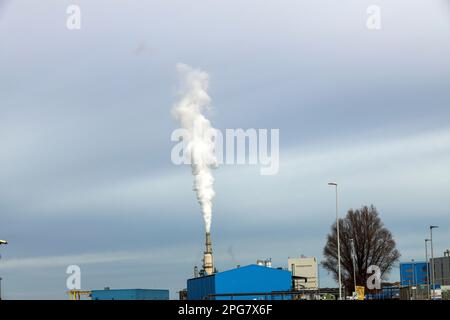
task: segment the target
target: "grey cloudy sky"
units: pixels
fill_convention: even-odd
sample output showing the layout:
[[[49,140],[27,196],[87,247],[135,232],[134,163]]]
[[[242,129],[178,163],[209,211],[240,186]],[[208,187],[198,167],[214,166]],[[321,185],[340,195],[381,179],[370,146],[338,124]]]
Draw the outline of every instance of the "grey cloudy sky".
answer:
[[[193,266],[202,264],[203,223],[193,189],[189,167],[172,165],[170,133],[178,126],[170,115],[177,87],[176,63],[182,62],[210,73],[213,108],[209,116],[215,128],[280,128],[280,170],[277,176],[261,176],[257,166],[224,166],[215,171],[217,195],[214,202],[212,230],[217,267],[224,269],[255,262],[258,258],[272,257],[275,265],[287,266],[287,256],[307,255],[322,258],[322,249],[334,215],[334,199],[327,182],[334,179],[340,183],[341,211],[373,203],[393,233],[404,260],[424,258],[424,241],[429,223],[441,226],[435,235],[435,255],[450,247],[450,5],[448,0],[388,0],[242,1],[180,0],[143,1],[96,0],[46,1],[2,0],[0,6],[0,236],[11,243],[0,249],[4,299],[65,299],[65,268],[72,263],[82,267],[82,288],[169,288],[173,298],[192,274]],[[382,9],[382,30],[376,31],[366,29],[366,8],[374,3]],[[66,28],[66,7],[74,3],[81,7],[82,30],[70,31]],[[320,278],[323,285],[335,285],[323,269]],[[391,278],[399,278],[395,269]]]

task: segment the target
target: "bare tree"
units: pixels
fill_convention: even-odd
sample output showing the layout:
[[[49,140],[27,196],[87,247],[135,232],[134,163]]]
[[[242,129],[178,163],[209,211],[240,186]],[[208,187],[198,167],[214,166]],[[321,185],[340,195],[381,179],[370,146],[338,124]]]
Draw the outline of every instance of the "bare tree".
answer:
[[[355,253],[355,261],[356,285],[367,287],[367,279],[371,274],[366,273],[370,265],[374,265],[380,268],[382,280],[388,275],[394,264],[399,260],[400,254],[396,248],[396,244],[390,231],[385,227],[380,218],[377,209],[372,205],[369,207],[365,206],[356,210],[350,209],[345,218],[339,220],[339,225],[341,260],[341,275],[343,284],[351,292],[354,286],[354,273],[352,256],[351,239],[354,241]],[[332,273],[337,280],[338,278],[337,237],[336,226],[336,222],[331,227],[331,232],[327,237],[327,242],[323,252],[325,259],[322,263],[323,267]]]

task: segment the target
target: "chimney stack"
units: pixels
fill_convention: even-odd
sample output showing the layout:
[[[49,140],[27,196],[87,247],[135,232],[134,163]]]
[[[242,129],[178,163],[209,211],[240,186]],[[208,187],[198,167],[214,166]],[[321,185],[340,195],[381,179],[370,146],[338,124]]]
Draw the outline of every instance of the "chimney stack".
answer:
[[[203,270],[205,271],[206,275],[212,275],[214,272],[214,267],[212,251],[212,247],[211,236],[209,232],[207,232],[206,235],[205,249],[203,263]]]

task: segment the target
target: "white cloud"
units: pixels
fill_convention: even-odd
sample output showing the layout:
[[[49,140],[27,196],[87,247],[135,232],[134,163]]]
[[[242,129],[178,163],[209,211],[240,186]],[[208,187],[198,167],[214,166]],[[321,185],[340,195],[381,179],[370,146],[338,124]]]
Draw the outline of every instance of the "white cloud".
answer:
[[[342,187],[349,194],[356,194],[363,199],[372,197],[382,202],[387,190],[395,191],[398,203],[402,203],[414,190],[430,197],[420,199],[424,206],[450,190],[450,168],[447,164],[450,159],[450,128],[399,137],[387,137],[382,140],[357,141],[350,143],[328,145],[324,143],[317,146],[306,146],[281,151],[280,175],[270,177],[260,176],[256,167],[248,166],[222,166],[216,172],[216,183],[218,187],[217,203],[236,209],[235,203],[239,203],[254,211],[265,206],[278,207],[285,203],[286,216],[297,214],[293,209],[300,203],[311,212],[323,210],[323,201],[318,201],[326,190],[326,181],[335,179],[342,183]],[[150,176],[136,177],[111,183],[100,183],[75,190],[70,190],[38,199],[32,205],[49,215],[61,214],[65,207],[84,212],[103,214],[112,214],[108,208],[136,209],[144,211],[151,208],[181,208],[195,204],[195,196],[192,190],[192,179],[188,166],[183,166]],[[243,219],[253,219],[254,215],[249,212]],[[272,215],[270,210],[262,211],[260,215]],[[169,201],[176,194],[177,202]],[[434,190],[422,190],[434,186]],[[394,206],[396,201],[390,201]]]
[[[165,264],[168,258],[169,260],[176,263],[185,261],[182,256],[174,254],[174,252],[178,252],[183,246],[178,246],[173,248],[168,247],[146,251],[117,251],[89,253],[67,255],[47,256],[30,257],[22,258],[15,258],[3,260],[0,266],[0,270],[7,269],[19,269],[34,268],[32,269],[45,268],[66,267],[70,265],[80,265],[100,264],[117,263],[131,261],[140,261],[141,264],[144,261],[152,261],[152,264]]]

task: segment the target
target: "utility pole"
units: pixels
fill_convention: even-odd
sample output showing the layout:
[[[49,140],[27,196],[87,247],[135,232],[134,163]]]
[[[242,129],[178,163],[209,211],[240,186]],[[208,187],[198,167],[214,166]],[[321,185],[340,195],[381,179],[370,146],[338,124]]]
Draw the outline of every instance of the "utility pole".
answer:
[[[428,252],[428,244],[426,244],[432,240],[428,239],[425,239],[425,255],[427,278],[426,277],[427,281],[428,294],[427,295],[429,300],[430,298],[430,273],[429,269]]]
[[[351,243],[352,257],[353,268],[354,286],[354,292],[356,292],[356,266],[355,262],[356,258],[356,253],[354,243],[354,239],[350,239]]]
[[[2,296],[1,285],[2,278],[0,276],[0,300],[2,300]],[[4,245],[8,244],[8,241],[4,240],[0,240],[0,245]],[[1,259],[1,255],[0,257]]]
[[[338,207],[338,196],[337,183],[336,183],[331,182],[327,184],[335,187],[336,199],[336,218],[337,238],[337,245],[338,265],[338,271],[339,291],[339,300],[342,300],[342,294],[341,273],[341,264],[340,243],[340,235],[339,228]]]
[[[435,272],[434,260],[433,241],[433,230],[434,228],[438,228],[438,226],[431,225],[429,228],[430,228],[430,233],[431,251],[431,271],[432,289],[432,299],[434,298],[435,294]]]

